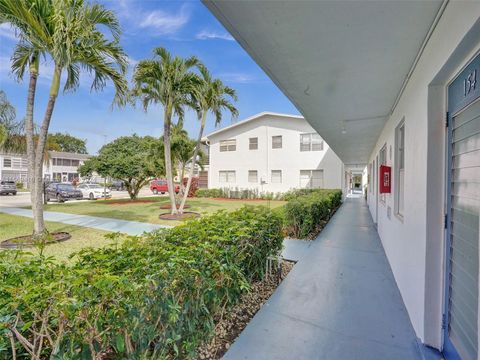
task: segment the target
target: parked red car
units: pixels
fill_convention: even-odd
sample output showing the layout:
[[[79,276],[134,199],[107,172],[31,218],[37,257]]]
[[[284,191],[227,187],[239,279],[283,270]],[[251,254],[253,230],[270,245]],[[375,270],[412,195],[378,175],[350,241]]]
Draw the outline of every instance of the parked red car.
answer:
[[[157,180],[153,180],[150,184],[150,190],[154,193],[152,194],[157,194],[159,193],[164,194],[168,192],[168,188],[167,181],[164,179],[159,179]],[[180,186],[178,184],[176,185],[175,186],[175,193],[177,193],[178,194],[180,190]]]

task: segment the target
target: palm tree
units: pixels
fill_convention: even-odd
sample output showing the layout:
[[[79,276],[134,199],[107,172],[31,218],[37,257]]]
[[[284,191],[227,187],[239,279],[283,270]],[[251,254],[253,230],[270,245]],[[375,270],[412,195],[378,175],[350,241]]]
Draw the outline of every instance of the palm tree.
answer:
[[[132,93],[133,97],[140,99],[146,112],[150,104],[161,104],[163,108],[163,130],[165,167],[172,214],[178,214],[176,206],[173,179],[171,151],[171,136],[172,116],[176,115],[179,120],[179,124],[183,122],[185,106],[191,106],[192,102],[192,98],[197,90],[200,79],[196,74],[192,72],[193,68],[201,68],[202,66],[197,57],[191,57],[184,59],[178,56],[174,57],[164,48],[158,47],[153,50],[154,54],[153,59],[140,61],[135,68],[133,77],[134,87]]]
[[[0,152],[13,153],[19,153],[24,152],[24,139],[22,136],[22,124],[16,120],[16,111],[13,105],[9,101],[4,91],[0,89]]]
[[[179,213],[183,213],[184,206],[189,192],[193,175],[195,162],[199,155],[200,148],[207,115],[210,111],[214,115],[215,119],[215,125],[218,125],[222,119],[222,114],[224,110],[228,110],[235,119],[238,115],[238,111],[229,99],[237,100],[237,98],[235,90],[223,84],[221,80],[213,78],[205,67],[201,67],[202,82],[199,85],[199,89],[195,92],[196,96],[195,98],[196,104],[197,115],[200,122],[200,127],[189,173],[187,183],[179,209]]]
[[[82,0],[0,0],[0,23],[10,23],[15,29],[19,38],[12,57],[12,70],[20,80],[28,69],[30,76],[25,124],[27,154],[29,166],[29,175],[32,185],[32,207],[34,219],[33,237],[38,238],[46,233],[43,217],[42,193],[43,189],[43,155],[46,147],[48,131],[59,90],[63,73],[67,72],[63,91],[75,91],[79,85],[80,69],[85,70],[93,75],[92,91],[104,89],[108,80],[112,81],[116,90],[114,103],[123,103],[127,92],[127,83],[124,77],[127,66],[127,57],[119,45],[120,27],[114,13],[97,4],[87,4]],[[34,128],[33,113],[37,79],[40,60],[47,57],[52,59],[54,67],[47,106],[36,144],[34,140]],[[104,32],[109,32],[114,40],[108,40]]]

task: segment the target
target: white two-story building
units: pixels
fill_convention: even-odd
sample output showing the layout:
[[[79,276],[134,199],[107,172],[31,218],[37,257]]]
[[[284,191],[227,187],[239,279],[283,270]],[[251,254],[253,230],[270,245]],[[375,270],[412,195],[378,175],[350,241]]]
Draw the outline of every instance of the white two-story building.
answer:
[[[62,182],[69,182],[81,180],[78,170],[79,166],[83,165],[84,161],[88,159],[91,155],[64,152],[48,151],[49,155],[44,164],[43,171],[44,179]],[[0,180],[10,180],[22,183],[28,187],[28,162],[25,154],[0,154]]]
[[[281,114],[269,112],[263,112],[249,118],[213,132],[204,139],[209,146],[208,188],[232,188],[256,190],[260,192],[284,192],[294,188],[342,188],[342,184],[344,171],[342,162],[313,128],[300,116]]]

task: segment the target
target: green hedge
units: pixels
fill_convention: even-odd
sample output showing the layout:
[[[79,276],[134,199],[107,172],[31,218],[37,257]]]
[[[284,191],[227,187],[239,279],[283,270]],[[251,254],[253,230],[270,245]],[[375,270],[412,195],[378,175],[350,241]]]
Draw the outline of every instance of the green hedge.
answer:
[[[307,238],[317,233],[320,225],[329,220],[332,215],[334,210],[341,204],[342,198],[342,194],[341,190],[335,190],[320,189],[307,191],[302,196],[302,191],[298,190],[297,194],[292,194],[288,198],[288,202],[279,214],[283,214],[285,226],[287,234],[296,238]]]
[[[119,359],[170,358],[184,358],[193,356],[199,344],[208,338],[214,327],[214,316],[238,301],[242,292],[248,289],[251,281],[263,275],[267,257],[280,251],[283,239],[281,218],[265,207],[245,207],[232,213],[220,212],[169,230],[163,230],[141,237],[132,237],[121,244],[98,249],[85,249],[75,254],[76,261],[69,265],[56,263],[51,259],[18,251],[0,251],[0,357],[12,358],[10,341],[12,332],[16,332],[15,339],[17,358],[29,357],[19,340],[23,336],[27,342],[34,343],[42,358],[73,359],[102,357]],[[41,342],[39,333],[45,335]]]

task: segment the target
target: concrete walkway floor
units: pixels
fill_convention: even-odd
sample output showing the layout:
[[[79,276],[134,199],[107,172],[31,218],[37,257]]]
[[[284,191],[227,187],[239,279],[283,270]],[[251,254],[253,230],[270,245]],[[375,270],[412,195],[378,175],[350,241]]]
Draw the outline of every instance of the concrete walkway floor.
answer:
[[[345,359],[372,360],[381,359],[398,360],[423,359],[421,347],[418,342],[382,247],[381,243],[364,200],[360,198],[348,198],[272,296],[256,315],[225,355],[223,359],[253,359],[257,360],[286,359],[314,359],[337,360]]]
[[[107,231],[124,233],[130,235],[140,235],[145,232],[148,232],[162,228],[170,228],[170,226],[133,221],[129,221],[109,218],[73,214],[47,211],[44,211],[44,220],[67,224],[93,228]],[[23,216],[32,218],[32,211],[28,209],[4,207],[0,207],[0,212],[7,213],[13,215]]]

